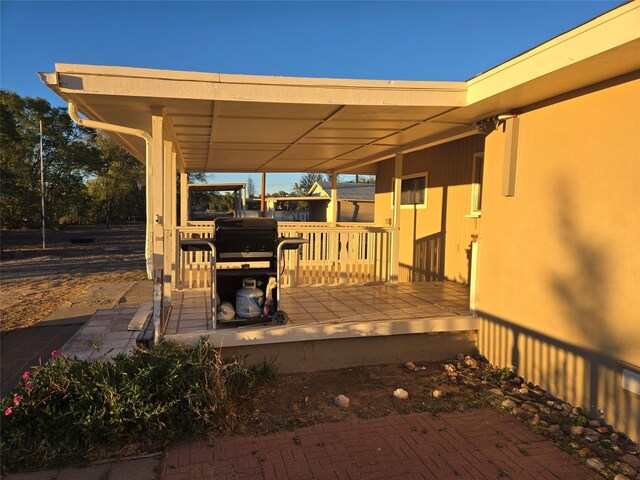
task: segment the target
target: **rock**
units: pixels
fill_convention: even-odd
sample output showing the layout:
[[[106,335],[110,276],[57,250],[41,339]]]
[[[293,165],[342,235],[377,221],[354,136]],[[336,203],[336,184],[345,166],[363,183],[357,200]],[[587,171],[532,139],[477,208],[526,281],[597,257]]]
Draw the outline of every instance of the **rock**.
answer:
[[[522,380],[523,380],[520,376],[516,376],[510,380],[511,383],[518,386],[522,384]]]
[[[612,433],[610,437],[611,441],[615,443],[619,443],[620,442],[620,438],[618,434],[616,433]]]
[[[543,405],[541,406],[540,407],[540,411],[548,415],[551,413],[551,409],[548,407]]]
[[[349,398],[344,395],[340,395],[336,397],[334,401],[335,405],[339,406],[344,408],[349,406]]]
[[[456,356],[456,360],[461,361],[463,361],[465,359],[465,355],[461,353],[458,353]]]
[[[576,450],[580,449],[581,445],[575,442],[571,442],[569,445],[572,449]]]
[[[584,432],[584,427],[578,426],[572,426],[570,429],[570,435],[577,437],[582,436]]]
[[[630,478],[635,478],[637,474],[637,470],[628,464],[623,462],[616,462],[615,469],[622,474]]]
[[[595,458],[588,458],[586,462],[587,466],[600,473],[605,468],[601,461]]]
[[[404,367],[407,369],[412,371],[416,369],[416,365],[412,362],[410,361],[408,361],[404,363]]]
[[[393,393],[393,396],[398,399],[405,400],[409,397],[409,395],[407,391],[401,388],[397,388]]]
[[[547,399],[546,404],[549,408],[553,408],[555,404],[555,401],[551,400],[548,400]]]
[[[433,389],[432,396],[434,398],[440,398],[443,394],[442,390],[436,389],[434,391]]]
[[[629,453],[625,454],[621,457],[622,461],[630,465],[635,469],[640,469],[640,458],[637,457]]]
[[[543,420],[540,420],[539,422],[539,426],[542,428],[548,429],[549,425],[550,424]]]
[[[575,407],[573,408],[572,409],[572,413],[571,411],[572,416],[578,417],[579,416],[582,414],[582,410],[580,408],[576,407]]]
[[[600,427],[596,428],[596,431],[601,434],[607,434],[609,433],[609,429],[608,428],[603,426],[604,427]]]
[[[523,409],[528,412],[533,414],[537,414],[538,413],[538,409],[537,408],[534,404],[528,403],[524,403],[522,406]]]
[[[560,426],[556,424],[551,424],[553,425],[549,425],[548,430],[551,433],[559,433],[560,431]]]
[[[502,407],[508,409],[512,409],[516,407],[517,405],[514,401],[510,399],[507,399],[503,401],[501,405]]]
[[[492,389],[491,388],[490,392],[497,396],[504,396],[504,391],[503,393],[502,389],[496,388]]]
[[[597,420],[589,420],[588,422],[589,426],[594,427],[599,427],[600,425],[600,420],[596,419]]]
[[[558,403],[554,403],[553,405],[553,409],[560,411],[564,410],[563,409],[562,404]]]
[[[513,408],[511,411],[512,414],[518,416],[523,414],[524,412],[525,411],[520,408],[516,407],[517,408]]]
[[[586,447],[584,447],[578,451],[578,455],[583,458],[587,458],[591,456],[591,454],[592,454],[590,449]]]
[[[524,387],[518,390],[519,393],[523,395],[528,395],[529,391],[528,388]]]
[[[535,414],[532,418],[531,422],[534,426],[538,426],[540,423],[541,422],[540,417],[538,414]]]
[[[473,358],[469,356],[466,356],[464,359],[464,364],[468,367],[472,369],[477,369],[478,367],[478,361]]]
[[[624,475],[620,474],[618,474],[612,479],[615,480],[630,480],[629,478]]]
[[[585,434],[584,437],[588,442],[596,442],[598,441],[600,437],[599,434],[595,433],[597,434]]]
[[[446,364],[443,366],[444,370],[448,373],[454,373],[456,372],[456,368],[454,365],[450,364]]]

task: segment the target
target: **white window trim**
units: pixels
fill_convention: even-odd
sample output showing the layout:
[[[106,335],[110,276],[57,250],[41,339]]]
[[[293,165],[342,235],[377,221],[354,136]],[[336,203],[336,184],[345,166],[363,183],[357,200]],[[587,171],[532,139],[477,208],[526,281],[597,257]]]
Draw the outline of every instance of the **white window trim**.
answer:
[[[474,177],[476,170],[476,166],[478,159],[484,160],[484,152],[478,152],[473,155],[473,160],[471,174],[471,188],[470,209],[470,213],[467,217],[476,218],[481,217],[481,209],[476,209],[478,197],[481,191],[482,181],[481,177],[480,182],[476,182]],[[483,177],[484,175],[484,166],[483,168]]]
[[[420,173],[406,175],[404,175],[399,179],[401,180],[424,177],[425,181],[424,196],[424,203],[422,204],[400,205],[401,210],[426,209],[428,202],[428,172],[424,172]],[[395,197],[395,190],[393,187],[395,184],[395,177],[392,177],[391,202],[391,207],[393,210],[395,202],[394,195]]]

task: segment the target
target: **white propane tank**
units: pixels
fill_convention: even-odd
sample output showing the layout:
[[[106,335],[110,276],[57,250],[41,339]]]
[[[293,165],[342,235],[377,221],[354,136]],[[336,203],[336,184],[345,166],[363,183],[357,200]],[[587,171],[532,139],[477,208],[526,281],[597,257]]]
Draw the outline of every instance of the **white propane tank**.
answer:
[[[252,278],[244,278],[242,282],[243,287],[236,292],[236,313],[238,317],[245,318],[255,318],[261,315],[264,302],[264,294],[262,290],[257,287],[257,281]]]

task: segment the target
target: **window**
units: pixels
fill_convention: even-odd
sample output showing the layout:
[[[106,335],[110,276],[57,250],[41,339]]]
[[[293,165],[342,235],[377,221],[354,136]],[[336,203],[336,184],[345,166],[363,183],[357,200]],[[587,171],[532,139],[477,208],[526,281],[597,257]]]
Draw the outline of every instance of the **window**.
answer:
[[[427,174],[423,173],[406,176],[401,179],[401,189],[400,204],[402,209],[413,208],[426,208],[427,198]],[[394,204],[394,193],[392,190],[392,209]]]
[[[473,162],[472,172],[471,195],[471,216],[479,217],[481,215],[482,199],[482,183],[483,175],[484,153],[478,153],[474,155]]]

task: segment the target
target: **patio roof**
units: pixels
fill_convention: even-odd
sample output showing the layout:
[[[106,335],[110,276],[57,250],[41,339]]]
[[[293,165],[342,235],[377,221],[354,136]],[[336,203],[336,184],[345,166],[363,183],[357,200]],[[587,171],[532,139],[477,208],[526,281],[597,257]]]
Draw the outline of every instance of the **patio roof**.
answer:
[[[64,99],[76,103],[81,113],[91,119],[151,131],[151,114],[163,116],[166,136],[175,143],[179,164],[188,172],[329,172],[374,173],[371,164],[392,155],[474,134],[476,121],[489,116],[513,112],[538,102],[640,69],[640,40],[637,27],[640,22],[640,3],[630,2],[608,12],[465,82],[446,82],[274,77],[67,64],[55,64],[55,73],[40,73],[43,82]],[[138,138],[112,133],[113,137],[143,162],[145,155],[144,141]]]

